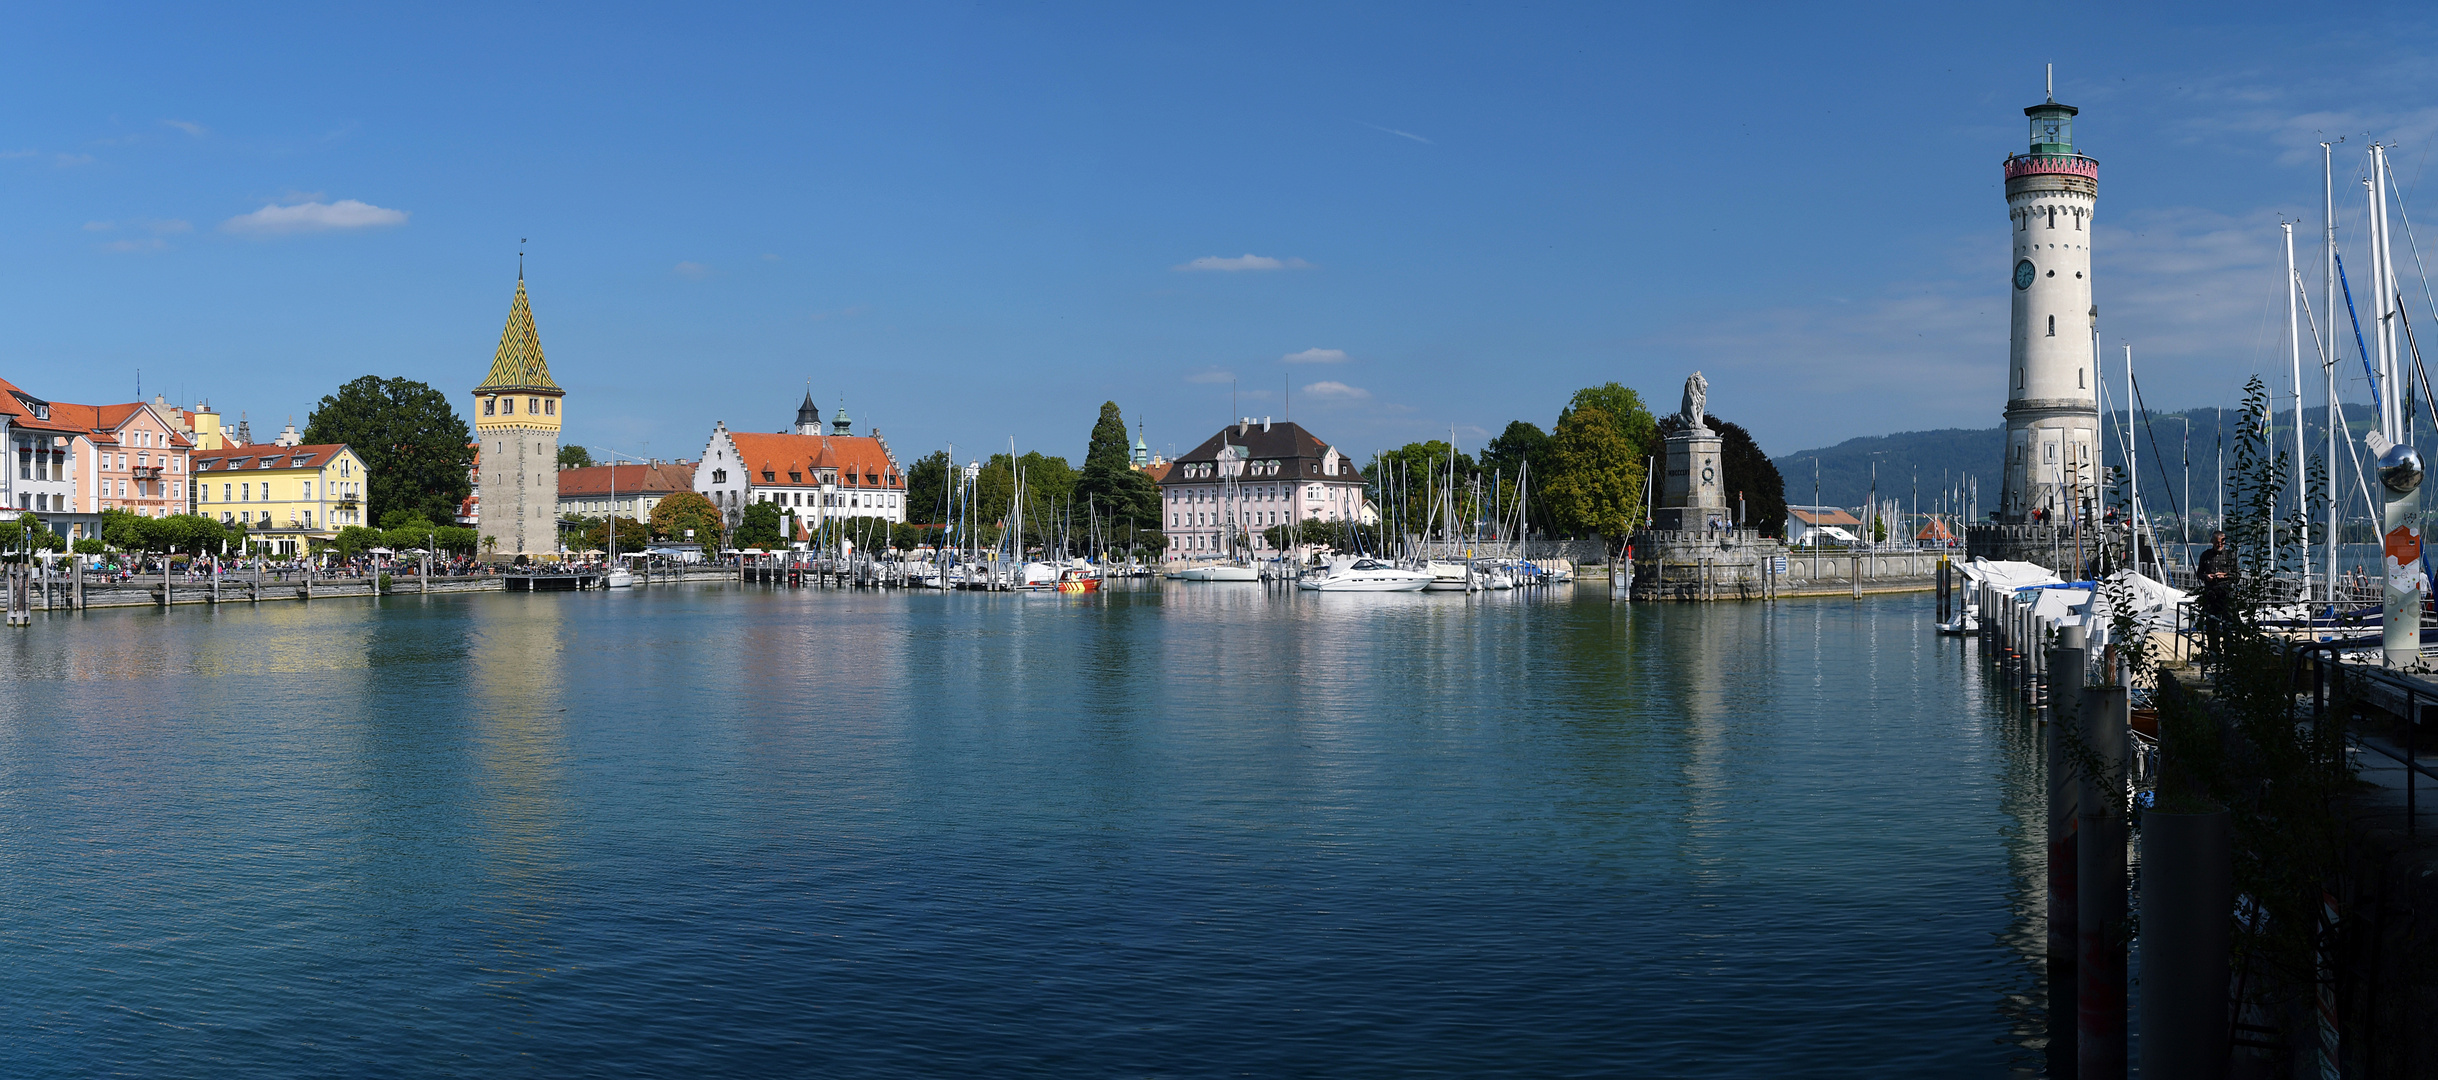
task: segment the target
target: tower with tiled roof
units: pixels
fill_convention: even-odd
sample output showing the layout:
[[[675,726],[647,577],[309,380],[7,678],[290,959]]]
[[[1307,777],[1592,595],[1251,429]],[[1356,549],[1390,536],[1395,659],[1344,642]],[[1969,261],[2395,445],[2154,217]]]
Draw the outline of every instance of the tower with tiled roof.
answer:
[[[520,269],[513,302],[488,376],[473,390],[481,469],[478,533],[489,539],[483,545],[484,554],[507,560],[519,555],[551,556],[556,554],[557,455],[564,395],[548,371]]]

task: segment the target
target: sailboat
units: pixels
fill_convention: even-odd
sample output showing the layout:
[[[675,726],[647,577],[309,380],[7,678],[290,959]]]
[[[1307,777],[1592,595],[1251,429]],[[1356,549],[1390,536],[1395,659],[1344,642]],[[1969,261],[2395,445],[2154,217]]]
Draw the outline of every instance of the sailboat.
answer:
[[[614,455],[610,467],[610,500],[611,512],[608,522],[608,568],[603,584],[607,588],[628,588],[634,585],[635,575],[619,561],[617,551],[617,504],[615,496],[615,477],[616,463]]]
[[[1226,523],[1226,561],[1187,567],[1173,575],[1181,580],[1207,582],[1256,582],[1260,580],[1258,571],[1238,549],[1240,527],[1237,523],[1242,506],[1237,481],[1248,453],[1243,447],[1223,443],[1220,453],[1222,477],[1224,481],[1221,506],[1225,508],[1221,515]]]

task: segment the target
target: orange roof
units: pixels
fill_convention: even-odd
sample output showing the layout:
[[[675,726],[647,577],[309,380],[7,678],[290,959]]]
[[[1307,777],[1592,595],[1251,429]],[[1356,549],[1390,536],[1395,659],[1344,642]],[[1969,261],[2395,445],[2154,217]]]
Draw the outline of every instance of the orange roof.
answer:
[[[139,402],[97,406],[63,402],[47,402],[51,416],[47,421],[35,417],[17,396],[33,397],[5,380],[0,381],[0,413],[6,413],[11,426],[85,436],[98,445],[117,445],[116,431],[146,406]],[[192,440],[172,424],[167,429],[173,448],[192,447]]]
[[[819,486],[818,471],[836,469],[838,486],[902,489],[905,483],[877,436],[818,436],[787,433],[769,434],[733,432],[729,435],[745,468],[751,473],[747,481],[757,486]],[[803,478],[791,478],[791,472]]]
[[[1952,540],[1957,539],[1942,520],[1933,519],[1915,535],[1914,540]]]
[[[1823,508],[1789,507],[1789,514],[1808,525],[1842,526],[1847,525],[1862,525],[1861,520],[1841,508]]]
[[[1164,462],[1147,466],[1143,471],[1152,481],[1156,485],[1164,482],[1173,468],[1174,462]]]
[[[275,459],[279,461],[270,468],[319,467],[327,465],[337,452],[348,448],[346,444],[317,444],[281,447],[269,444],[255,444],[249,446],[197,453],[194,458],[194,471],[223,471],[229,468],[224,462],[241,461],[237,468],[248,469],[264,467],[256,459]],[[289,464],[298,455],[308,459],[301,464]]]
[[[614,488],[616,493],[641,495],[658,494],[663,495],[692,490],[694,465],[670,462],[655,462],[648,464],[626,464],[563,469],[557,473],[558,494],[561,498],[574,497],[609,496]]]

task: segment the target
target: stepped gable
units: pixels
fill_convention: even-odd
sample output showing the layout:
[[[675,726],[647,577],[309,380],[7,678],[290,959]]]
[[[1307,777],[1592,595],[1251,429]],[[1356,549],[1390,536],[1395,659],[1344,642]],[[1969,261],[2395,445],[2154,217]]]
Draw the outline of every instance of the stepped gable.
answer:
[[[475,393],[537,391],[561,392],[549,374],[530,307],[524,280],[520,272],[511,310],[492,366],[484,381],[475,388]]]

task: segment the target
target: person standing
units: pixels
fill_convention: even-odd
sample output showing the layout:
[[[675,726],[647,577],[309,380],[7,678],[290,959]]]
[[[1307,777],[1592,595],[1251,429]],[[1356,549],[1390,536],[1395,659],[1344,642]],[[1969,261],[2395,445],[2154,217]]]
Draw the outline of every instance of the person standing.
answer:
[[[2205,633],[2209,651],[2215,655],[2222,650],[2226,629],[2231,619],[2232,594],[2241,577],[2235,554],[2228,548],[2226,533],[2213,530],[2211,547],[2203,552],[2198,562],[2197,570],[2202,588]]]

